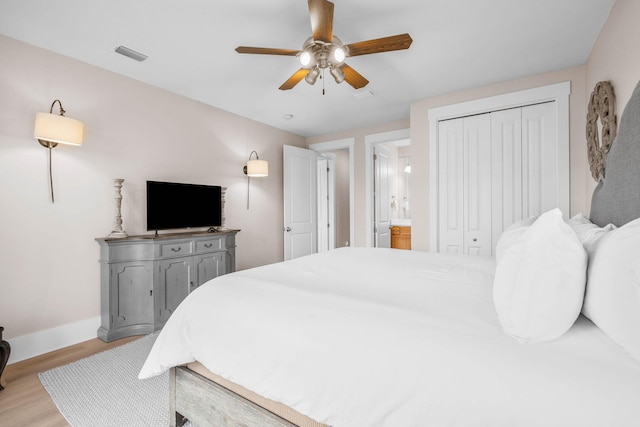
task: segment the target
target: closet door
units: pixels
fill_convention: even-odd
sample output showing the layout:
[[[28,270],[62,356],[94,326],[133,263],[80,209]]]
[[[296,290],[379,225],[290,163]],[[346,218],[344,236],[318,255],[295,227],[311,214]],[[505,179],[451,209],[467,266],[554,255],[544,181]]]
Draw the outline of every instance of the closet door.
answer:
[[[522,142],[523,156],[522,189],[523,217],[537,216],[549,210],[562,205],[560,193],[558,167],[559,162],[556,132],[555,103],[547,103],[522,107]]]
[[[463,157],[464,135],[463,118],[444,121],[438,123],[438,199],[438,252],[463,253],[463,241],[464,237],[463,224],[463,206],[464,202],[463,187]]]
[[[558,153],[555,117],[555,103],[546,103],[499,111],[491,113],[492,211],[492,239],[494,249],[503,230],[516,221],[533,216],[537,216],[555,207],[560,206],[558,167]]]
[[[464,141],[463,188],[464,199],[463,206],[464,223],[463,249],[465,254],[490,256],[492,252],[491,219],[492,214],[491,174],[491,133],[490,118],[488,114],[468,117],[464,119]]]
[[[523,179],[522,174],[523,168],[522,145],[522,115],[521,108],[516,108],[491,113],[491,125],[492,141],[491,145],[492,167],[492,242],[494,249],[501,234],[508,226],[525,217],[523,209]]]
[[[439,251],[443,252],[479,255],[491,255],[492,246],[491,237],[491,133],[489,114],[480,115],[439,122],[438,159]]]

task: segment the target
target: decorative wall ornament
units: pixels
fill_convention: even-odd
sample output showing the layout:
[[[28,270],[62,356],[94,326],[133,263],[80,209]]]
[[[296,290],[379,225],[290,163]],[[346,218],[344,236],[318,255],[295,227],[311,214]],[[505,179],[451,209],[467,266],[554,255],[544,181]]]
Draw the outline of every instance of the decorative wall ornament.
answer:
[[[122,201],[121,189],[124,181],[124,179],[116,178],[118,179],[114,179],[115,195],[115,226],[114,230],[110,233],[108,237],[115,238],[123,238],[129,236],[122,227],[121,205]]]
[[[588,157],[591,173],[594,179],[598,182],[603,176],[605,159],[617,132],[617,125],[615,111],[615,97],[612,85],[607,81],[600,81],[595,86],[590,98],[588,106],[586,130],[588,153]],[[599,127],[601,127],[601,138],[599,134]]]

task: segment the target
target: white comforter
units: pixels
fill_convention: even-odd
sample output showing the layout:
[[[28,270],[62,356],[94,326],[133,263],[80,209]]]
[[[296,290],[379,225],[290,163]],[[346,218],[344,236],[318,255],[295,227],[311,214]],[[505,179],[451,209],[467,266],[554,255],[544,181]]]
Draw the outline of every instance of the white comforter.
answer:
[[[200,287],[185,300],[167,322],[140,373],[140,379],[156,375],[173,366],[197,360],[213,372],[273,400],[280,401],[315,420],[334,426],[519,426],[640,426],[640,365],[582,316],[566,335],[554,341],[540,344],[520,344],[501,331],[492,301],[493,259],[489,258],[379,249],[346,248],[222,276]]]

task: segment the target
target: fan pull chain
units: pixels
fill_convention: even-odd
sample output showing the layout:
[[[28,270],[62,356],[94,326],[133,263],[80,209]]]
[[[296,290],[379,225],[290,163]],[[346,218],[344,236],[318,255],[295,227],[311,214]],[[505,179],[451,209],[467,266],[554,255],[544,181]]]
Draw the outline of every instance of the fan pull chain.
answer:
[[[325,70],[323,67],[322,72],[322,74],[320,78],[321,78],[323,87],[322,90],[322,94],[325,95],[325,83],[324,74]]]

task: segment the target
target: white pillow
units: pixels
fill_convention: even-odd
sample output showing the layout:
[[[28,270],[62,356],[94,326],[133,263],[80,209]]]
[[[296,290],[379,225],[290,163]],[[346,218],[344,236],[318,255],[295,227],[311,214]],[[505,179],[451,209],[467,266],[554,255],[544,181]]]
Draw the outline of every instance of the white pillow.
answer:
[[[606,234],[598,241],[588,269],[588,282],[583,311],[595,324],[636,359],[640,361],[640,218]]]
[[[538,217],[532,216],[532,217],[514,222],[514,223],[507,228],[501,235],[497,243],[495,256],[498,263],[501,260],[505,251],[515,244],[524,233],[535,221]]]
[[[607,233],[617,228],[614,224],[609,224],[604,227],[600,227],[597,225],[592,223],[586,216],[581,213],[579,213],[567,221],[578,237],[587,251],[590,258],[592,257],[598,240]]]
[[[587,253],[571,227],[563,221],[562,214],[558,208],[542,214],[504,254],[501,260],[497,263],[493,292],[494,302],[500,322],[505,332],[522,342],[538,342],[552,340],[564,334],[573,324],[579,315],[582,307],[585,287],[587,266]]]

